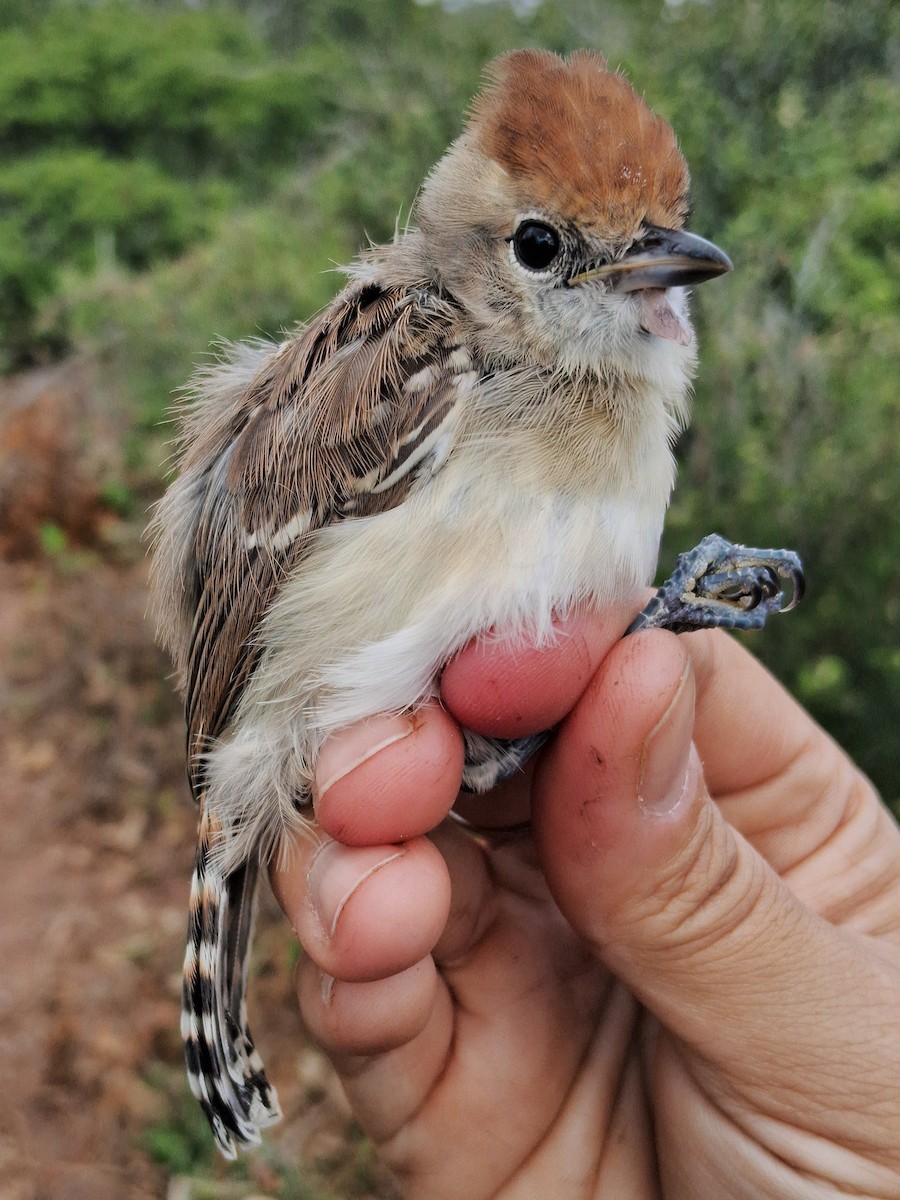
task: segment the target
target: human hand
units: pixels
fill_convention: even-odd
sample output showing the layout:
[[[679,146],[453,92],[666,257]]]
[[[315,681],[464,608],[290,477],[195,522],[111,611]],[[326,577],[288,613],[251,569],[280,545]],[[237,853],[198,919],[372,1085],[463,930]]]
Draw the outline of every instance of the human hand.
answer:
[[[444,672],[442,700],[413,717],[380,718],[332,738],[318,764],[316,809],[325,844],[300,841],[289,867],[273,875],[275,889],[307,952],[299,967],[298,987],[303,1018],[334,1064],[360,1121],[408,1197],[525,1200],[532,1197],[753,1197],[900,1197],[900,832],[864,777],[754,659],[727,635],[644,633],[617,641],[626,621],[608,616],[570,618],[556,647],[513,654],[501,646],[470,646]],[[492,802],[504,824],[530,802],[534,835],[489,846],[446,822],[426,837],[455,801],[462,763],[461,737],[454,719],[481,732],[513,737],[563,722],[533,768],[480,802],[479,821]]]

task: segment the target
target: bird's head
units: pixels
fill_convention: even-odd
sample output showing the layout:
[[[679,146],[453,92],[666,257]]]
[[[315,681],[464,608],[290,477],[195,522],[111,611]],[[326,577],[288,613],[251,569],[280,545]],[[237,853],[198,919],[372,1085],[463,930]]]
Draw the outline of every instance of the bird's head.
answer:
[[[622,74],[609,70],[602,55],[582,50],[566,60],[546,51],[518,51],[501,56],[488,67],[486,87],[475,100],[465,130],[430,174],[419,199],[418,214],[432,271],[474,319],[482,349],[492,358],[658,378],[691,375],[695,345],[683,289],[730,270],[730,261],[715,245],[683,230],[688,211],[688,170],[670,126],[649,110]]]

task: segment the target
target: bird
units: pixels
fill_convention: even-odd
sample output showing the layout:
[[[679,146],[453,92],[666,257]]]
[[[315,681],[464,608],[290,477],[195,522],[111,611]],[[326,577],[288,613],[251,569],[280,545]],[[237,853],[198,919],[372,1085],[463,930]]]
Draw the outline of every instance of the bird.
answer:
[[[185,702],[188,776],[200,813],[183,980],[182,1030],[189,1081],[225,1157],[260,1141],[260,1131],[281,1115],[247,1024],[246,989],[257,874],[300,831],[315,836],[309,795],[317,753],[330,733],[377,713],[411,711],[435,695],[440,668],[471,638],[486,630],[547,642],[560,611],[639,602],[656,569],[663,522],[675,478],[673,444],[687,423],[697,353],[687,289],[728,272],[733,264],[719,247],[687,229],[690,175],[674,133],[598,51],[518,50],[490,62],[460,134],[426,178],[409,223],[386,245],[372,246],[347,268],[347,285],[326,308],[279,343],[258,341],[232,346],[198,376],[179,416],[178,473],[154,513],[152,583],[160,635],[174,658]],[[713,535],[687,555],[635,624],[682,629],[718,624],[747,627],[784,608],[782,580],[801,588],[802,568],[791,551],[751,551]],[[465,786],[482,792],[520,766],[544,739],[503,742],[466,733]]]

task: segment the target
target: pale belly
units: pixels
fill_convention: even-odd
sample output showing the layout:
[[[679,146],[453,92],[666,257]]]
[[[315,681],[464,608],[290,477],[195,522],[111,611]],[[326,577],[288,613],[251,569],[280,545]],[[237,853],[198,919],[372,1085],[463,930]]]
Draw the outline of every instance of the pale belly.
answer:
[[[298,574],[287,582],[263,626],[264,657],[245,693],[230,737],[210,754],[207,803],[236,833],[225,858],[227,865],[245,856],[257,843],[271,851],[286,827],[297,825],[297,803],[307,792],[317,751],[329,732],[376,713],[408,709],[432,695],[437,670],[471,637],[487,629],[511,637],[551,638],[553,615],[581,602],[598,607],[631,600],[637,608],[640,590],[653,578],[666,496],[600,496],[557,489],[528,490],[508,478],[502,491],[476,479],[462,487],[460,474],[450,468],[398,508],[371,518],[345,522],[322,530]]]

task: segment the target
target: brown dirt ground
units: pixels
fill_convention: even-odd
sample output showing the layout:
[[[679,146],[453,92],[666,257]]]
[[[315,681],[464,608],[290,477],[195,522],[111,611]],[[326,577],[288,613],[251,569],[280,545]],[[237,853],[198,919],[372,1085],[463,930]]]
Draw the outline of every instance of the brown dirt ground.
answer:
[[[183,780],[183,732],[179,703],[146,619],[146,571],[138,524],[101,516],[93,523],[93,549],[73,549],[73,539],[15,562],[0,562],[0,945],[0,1087],[7,1100],[0,1110],[0,1194],[7,1200],[138,1200],[178,1196],[389,1197],[392,1193],[350,1121],[338,1088],[318,1054],[305,1043],[294,999],[291,968],[297,951],[270,898],[264,906],[257,938],[250,1007],[258,1042],[279,1090],[286,1120],[266,1138],[266,1146],[234,1168],[217,1159],[183,1081],[178,1033],[180,973],[195,817]],[[178,1175],[213,1181],[212,1189],[176,1180]]]

